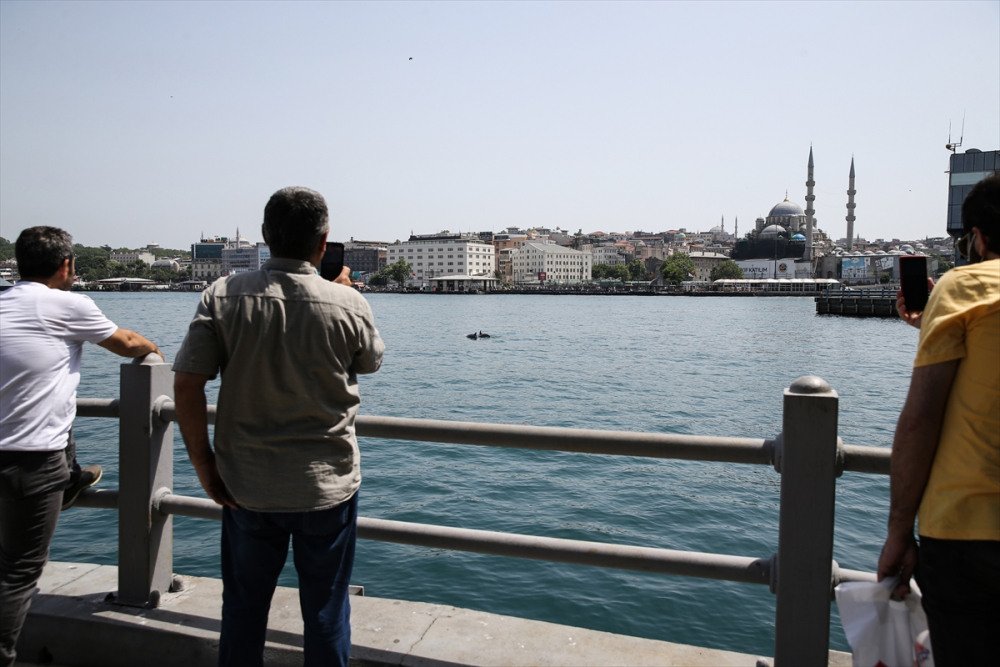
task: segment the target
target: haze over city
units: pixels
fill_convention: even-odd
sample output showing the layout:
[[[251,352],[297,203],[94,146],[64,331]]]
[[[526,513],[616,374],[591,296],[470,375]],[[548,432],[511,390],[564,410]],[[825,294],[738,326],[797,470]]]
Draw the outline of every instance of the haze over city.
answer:
[[[816,153],[816,223],[834,239],[844,237],[847,176],[852,154],[857,168],[857,234],[870,239],[945,236],[949,131],[957,142],[965,116],[963,148],[1000,148],[1000,2],[809,3],[129,3],[0,2],[0,6],[0,235],[12,240],[24,226],[47,224],[65,227],[84,245],[187,247],[202,235],[242,235],[259,241],[262,207],[273,190],[302,184],[323,192],[331,207],[332,239],[404,240],[413,232],[501,230],[508,226],[614,231],[709,230],[724,214],[727,232],[738,215],[741,234],[785,196],[804,206],[807,151]]]

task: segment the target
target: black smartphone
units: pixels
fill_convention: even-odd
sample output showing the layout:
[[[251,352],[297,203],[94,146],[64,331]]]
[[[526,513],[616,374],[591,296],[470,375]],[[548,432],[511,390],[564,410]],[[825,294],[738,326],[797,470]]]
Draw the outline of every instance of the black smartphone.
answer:
[[[326,246],[326,250],[322,259],[320,270],[320,275],[327,280],[332,281],[339,277],[342,272],[344,264],[344,244],[336,242],[328,242]]]
[[[928,298],[927,271],[926,258],[922,256],[906,255],[900,257],[900,268],[901,286],[905,302],[905,306],[908,311],[923,311],[926,306]]]

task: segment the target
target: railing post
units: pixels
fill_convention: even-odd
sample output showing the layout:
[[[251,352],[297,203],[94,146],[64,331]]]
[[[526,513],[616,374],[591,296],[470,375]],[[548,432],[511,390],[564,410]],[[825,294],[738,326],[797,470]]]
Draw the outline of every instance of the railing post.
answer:
[[[172,517],[163,515],[153,510],[152,499],[158,488],[172,488],[173,462],[173,424],[160,419],[153,409],[162,396],[173,398],[173,373],[170,365],[166,364],[155,354],[149,354],[143,359],[134,359],[130,364],[122,364],[120,377],[119,536],[118,603],[133,606],[157,606],[161,595],[169,590],[172,577]]]
[[[779,537],[776,588],[775,667],[828,665],[833,538],[838,446],[838,394],[820,377],[806,376],[798,379],[784,392],[783,427],[780,457],[781,475]]]

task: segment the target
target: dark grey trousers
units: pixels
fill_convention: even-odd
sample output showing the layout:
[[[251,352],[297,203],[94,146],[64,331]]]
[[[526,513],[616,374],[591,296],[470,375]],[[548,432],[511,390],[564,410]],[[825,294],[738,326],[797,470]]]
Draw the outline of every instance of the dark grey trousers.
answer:
[[[50,452],[28,452],[0,451],[0,667],[10,667],[15,661],[15,646],[28,610],[30,599],[48,557],[49,547],[58,519],[64,491],[71,477],[71,471],[80,474],[75,462],[75,444],[70,433],[67,449]]]

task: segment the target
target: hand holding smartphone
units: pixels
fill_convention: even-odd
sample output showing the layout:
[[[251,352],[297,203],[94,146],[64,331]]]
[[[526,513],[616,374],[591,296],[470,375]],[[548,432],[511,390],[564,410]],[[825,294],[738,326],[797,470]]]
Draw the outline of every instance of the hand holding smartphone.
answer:
[[[334,281],[342,274],[344,263],[344,244],[336,242],[328,242],[322,260],[320,268],[320,275],[325,279],[329,281]]]
[[[900,257],[900,268],[901,286],[906,310],[912,312],[923,311],[926,306],[929,294],[926,258],[922,256],[908,255]]]

